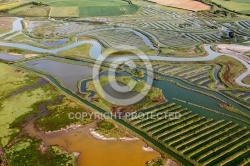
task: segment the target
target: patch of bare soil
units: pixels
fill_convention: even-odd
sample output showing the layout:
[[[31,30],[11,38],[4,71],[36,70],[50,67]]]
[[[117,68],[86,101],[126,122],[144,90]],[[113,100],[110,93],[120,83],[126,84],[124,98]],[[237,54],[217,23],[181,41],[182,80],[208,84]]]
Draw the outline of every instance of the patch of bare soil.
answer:
[[[0,19],[0,32],[3,33],[3,32],[8,31],[12,29],[12,22],[16,19],[12,18],[7,18],[3,17],[1,18]]]
[[[210,6],[200,2],[193,0],[149,0],[149,1],[157,3],[165,6],[169,6],[185,9],[194,11],[207,10],[211,9],[211,7]]]

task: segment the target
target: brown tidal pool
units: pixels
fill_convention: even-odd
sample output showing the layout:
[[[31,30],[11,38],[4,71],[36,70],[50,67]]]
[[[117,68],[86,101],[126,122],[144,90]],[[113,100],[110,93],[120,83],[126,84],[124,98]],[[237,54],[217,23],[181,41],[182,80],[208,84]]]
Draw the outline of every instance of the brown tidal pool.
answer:
[[[105,141],[99,140],[90,135],[89,128],[95,126],[95,123],[88,126],[78,128],[73,130],[65,131],[60,131],[47,134],[42,131],[38,131],[35,129],[33,124],[28,124],[24,129],[30,136],[35,137],[39,139],[42,139],[45,145],[58,145],[62,147],[69,152],[79,152],[80,154],[78,158],[78,164],[81,166],[101,166],[99,165],[106,166],[145,166],[146,162],[160,156],[159,152],[146,152],[141,149],[145,144],[142,140],[136,141]]]

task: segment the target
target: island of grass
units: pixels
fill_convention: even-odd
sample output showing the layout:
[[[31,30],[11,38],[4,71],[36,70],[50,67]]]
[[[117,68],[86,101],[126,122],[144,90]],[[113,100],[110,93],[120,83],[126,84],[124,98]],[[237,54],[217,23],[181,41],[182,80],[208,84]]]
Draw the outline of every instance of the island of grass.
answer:
[[[141,78],[140,79],[144,78],[145,72],[142,70],[126,70],[126,72],[127,72],[133,76],[137,78]]]
[[[227,84],[229,86],[237,86],[236,82],[234,81],[241,73],[245,72],[246,69],[244,65],[238,61],[233,58],[225,56],[221,56],[217,58],[212,62],[214,62],[221,65],[222,67],[221,71],[219,73],[220,78],[222,79],[223,83]]]
[[[108,50],[106,49],[104,49],[103,54],[103,56],[111,58],[112,57],[116,57],[131,56],[136,56],[136,53],[135,53],[128,51],[122,51],[108,48]]]
[[[172,57],[198,57],[205,56],[206,54],[206,52],[202,45],[197,45],[197,46],[190,48],[162,48],[159,55],[161,56]]]
[[[115,139],[128,138],[132,138],[133,136],[127,132],[117,126],[111,122],[107,120],[103,120],[99,122],[98,121],[96,128],[95,127],[94,132],[105,138],[112,139],[110,138]]]
[[[165,96],[163,94],[161,89],[155,87],[151,87],[149,91],[146,95],[142,93],[145,93],[141,90],[147,85],[144,80],[135,80],[133,79],[129,76],[124,76],[116,77],[116,82],[124,85],[128,85],[128,82],[132,81],[131,82],[136,86],[131,89],[131,87],[129,87],[130,89],[129,93],[130,92],[137,94],[143,95],[144,97],[142,100],[135,104],[127,106],[124,106],[111,101],[112,103],[103,99],[99,93],[103,93],[103,90],[104,89],[106,92],[105,86],[110,86],[110,85],[113,81],[110,82],[108,76],[101,76],[100,78],[100,82],[102,89],[98,89],[97,91],[94,85],[98,82],[96,80],[87,82],[86,86],[86,90],[91,91],[95,93],[91,100],[95,104],[104,109],[108,111],[112,111],[113,113],[122,112],[133,112],[139,110],[148,108],[162,103],[166,102]],[[116,96],[119,97],[123,97],[121,96]]]
[[[243,81],[244,83],[249,84],[250,84],[250,75],[248,75]]]
[[[72,48],[68,50],[60,52],[58,55],[62,56],[73,57],[77,56],[80,57],[85,57],[90,58],[89,53],[90,50],[92,46],[90,45],[92,44],[83,44],[85,45],[81,45],[74,48]]]
[[[106,49],[104,48],[102,52],[103,54],[103,56],[111,58],[117,57],[121,57],[134,56],[142,55],[142,52],[147,55],[153,56],[158,54],[158,50],[156,49],[151,49],[151,48],[144,45],[145,46],[140,46],[138,43],[137,47],[139,48],[132,50],[134,49],[128,50],[122,50],[111,48]],[[130,45],[129,43],[128,45]]]

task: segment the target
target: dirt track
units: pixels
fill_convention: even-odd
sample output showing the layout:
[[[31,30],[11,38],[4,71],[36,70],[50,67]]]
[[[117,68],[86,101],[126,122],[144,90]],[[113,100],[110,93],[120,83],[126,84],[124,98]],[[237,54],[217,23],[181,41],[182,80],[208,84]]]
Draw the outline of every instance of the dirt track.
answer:
[[[197,1],[191,0],[149,0],[149,1],[158,3],[159,4],[166,6],[170,6],[175,7],[186,9],[194,11],[205,10],[209,10],[211,7],[207,5]]]

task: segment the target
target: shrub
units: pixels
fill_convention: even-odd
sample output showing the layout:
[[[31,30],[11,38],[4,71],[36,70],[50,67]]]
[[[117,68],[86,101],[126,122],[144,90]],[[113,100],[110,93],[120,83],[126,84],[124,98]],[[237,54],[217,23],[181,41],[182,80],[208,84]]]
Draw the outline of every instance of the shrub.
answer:
[[[110,130],[114,128],[115,127],[114,124],[111,123],[107,121],[102,121],[97,124],[97,125],[99,129]]]

